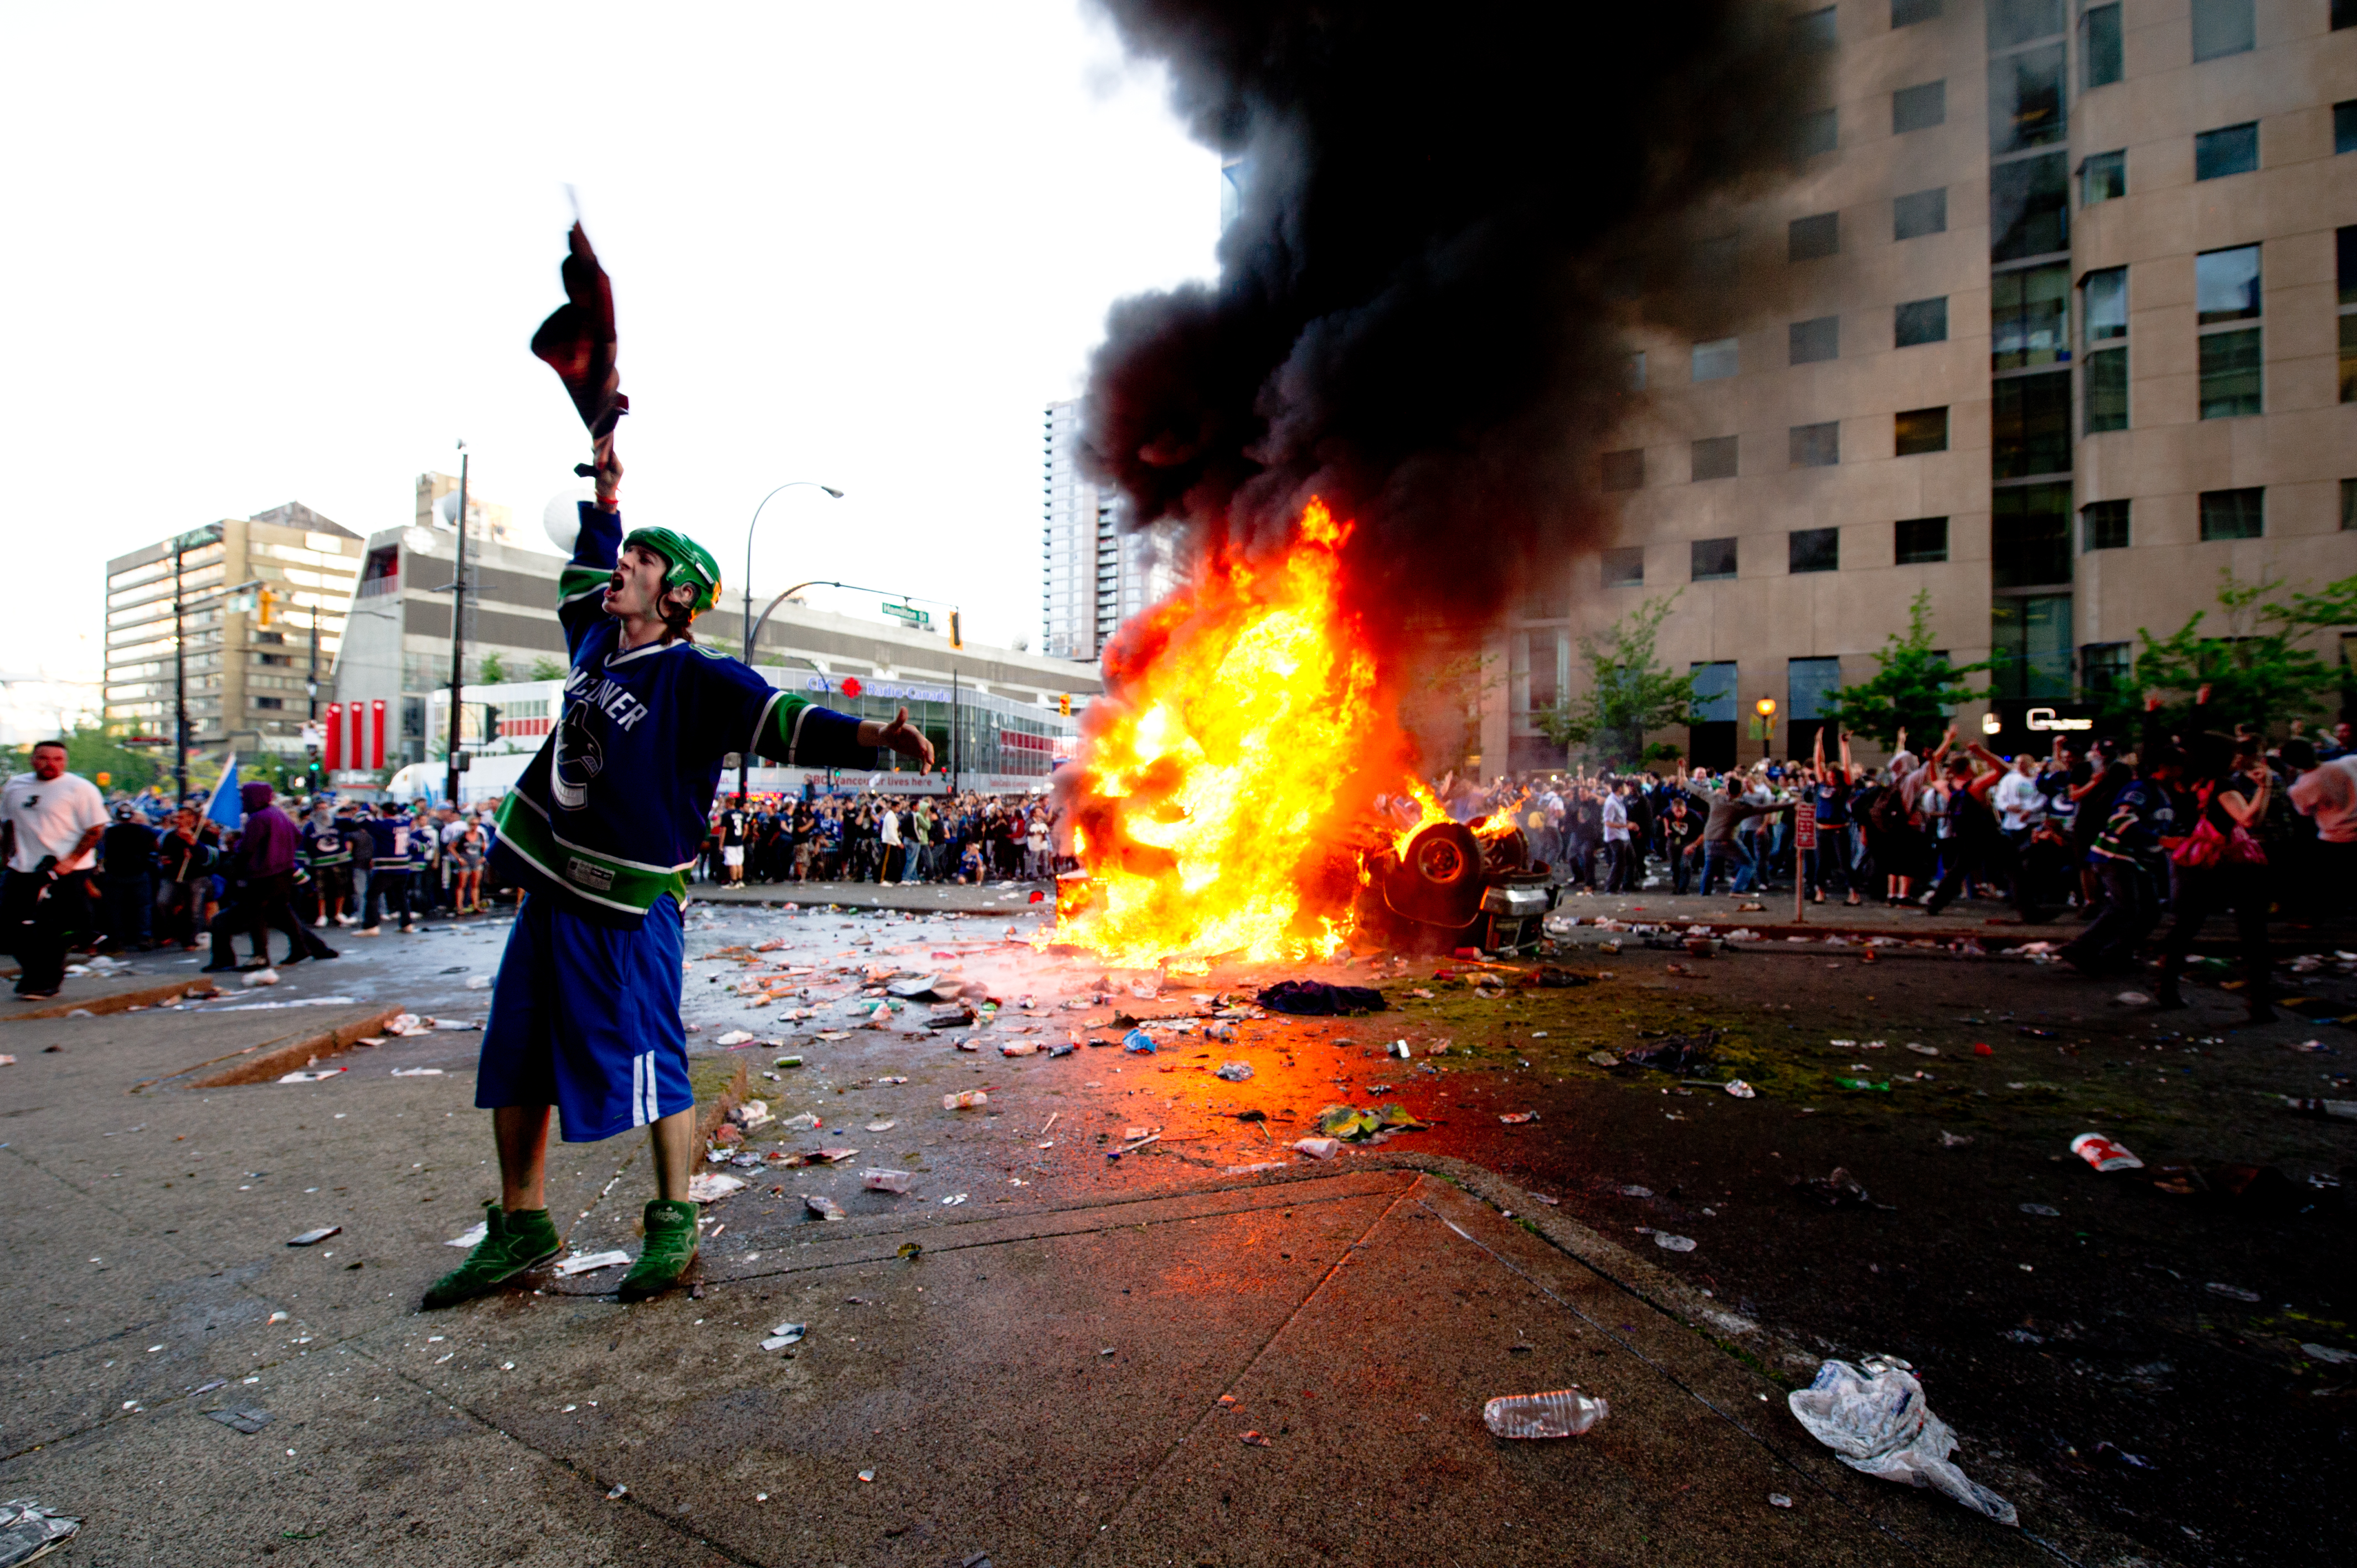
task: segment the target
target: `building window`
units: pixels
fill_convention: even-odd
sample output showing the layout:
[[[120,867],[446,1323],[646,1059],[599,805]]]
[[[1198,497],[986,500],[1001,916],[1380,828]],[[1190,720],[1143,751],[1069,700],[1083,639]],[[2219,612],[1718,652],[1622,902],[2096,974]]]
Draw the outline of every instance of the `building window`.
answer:
[[[1740,235],[1730,234],[1696,242],[1692,249],[1692,267],[1695,287],[1703,289],[1731,289],[1737,281]]]
[[[1991,169],[1990,214],[1993,261],[2003,262],[2068,251],[2068,177],[2066,155],[2057,152],[1996,165]]]
[[[1949,557],[1948,520],[1945,516],[1898,521],[1894,525],[1894,558],[1897,564],[1932,564],[1945,562]]]
[[[2082,651],[2083,687],[2089,696],[2099,696],[2124,689],[2129,679],[2131,665],[2131,645],[2124,641],[2085,645]]]
[[[2130,543],[2130,502],[2125,499],[2090,503],[2081,509],[2083,552],[2127,548]]]
[[[1692,478],[1697,481],[1736,478],[1738,473],[1738,438],[1736,435],[1695,440],[1691,446]]]
[[[2128,349],[2120,348],[2089,353],[2084,361],[2083,382],[2083,433],[2092,435],[2126,429],[2129,424],[2128,392]]]
[[[2264,537],[2264,490],[2261,487],[2201,492],[2199,499],[2201,537],[2203,542],[2255,539]]]
[[[2357,531],[2357,478],[2343,478],[2340,483],[2341,504],[2341,529],[2344,532]]]
[[[1992,478],[2005,479],[2070,471],[2072,466],[2071,375],[2064,371],[1998,380],[1992,386]]]
[[[1826,422],[1790,428],[1789,435],[1789,464],[1793,468],[1835,466],[1839,462],[1839,422]]]
[[[2334,103],[2333,111],[2334,151],[2336,155],[2357,151],[2357,99]]]
[[[1622,547],[1604,550],[1601,559],[1601,581],[1604,587],[1641,586],[1644,575],[1644,553],[1642,547]]]
[[[1786,717],[1790,729],[1792,749],[1798,754],[1813,747],[1817,731],[1821,728],[1834,692],[1842,685],[1839,658],[1835,656],[1789,659]]]
[[[1792,323],[1789,328],[1789,363],[1796,365],[1838,359],[1838,317],[1824,317],[1807,321]]]
[[[2071,487],[2067,482],[1999,488],[1992,493],[1992,586],[1998,589],[2027,588],[2070,582],[2072,575],[2070,531]]]
[[[1738,338],[1732,337],[1694,344],[1692,351],[1692,379],[1698,382],[1728,378],[1737,374],[1738,368]]]
[[[2127,349],[2123,345],[2127,332],[2126,268],[2123,267],[2092,271],[2082,280],[2082,314],[2086,349],[2083,385],[2083,430],[2089,435],[2127,428]]]
[[[2339,400],[2342,403],[2357,402],[2357,226],[2339,228],[2336,232],[2336,263],[2339,318]]]
[[[2090,90],[2119,81],[2123,75],[2124,58],[2120,5],[2115,3],[2088,7],[2082,19],[2082,53],[2084,87]]]
[[[1792,220],[1788,226],[1788,260],[1793,263],[1833,256],[1838,252],[1838,213],[1822,213]]]
[[[1992,693],[2003,698],[2066,699],[2072,694],[2072,597],[2068,594],[1996,598],[1992,601],[1992,653],[1996,667]]]
[[[1998,371],[2031,368],[2068,361],[2068,302],[2070,273],[2067,263],[2060,263],[1994,274],[1991,280],[1991,332],[1992,369]]]
[[[2092,206],[2127,195],[2125,150],[2089,155],[2081,164],[2082,206]]]
[[[2255,41],[2255,0],[2191,0],[2192,59],[2197,63],[2254,49]]]
[[[2195,178],[2197,182],[2256,171],[2259,162],[2258,125],[2255,121],[2198,134],[2195,138]]]
[[[2261,316],[2261,248],[2256,244],[2199,253],[2196,263],[2197,321],[2202,328]]]
[[[1934,233],[1944,232],[1946,229],[1946,192],[1943,187],[1898,197],[1893,201],[1894,240],[1902,241]]]
[[[1942,297],[1901,303],[1895,309],[1894,334],[1897,348],[1945,341],[1948,336],[1947,297]]]
[[[2015,47],[2035,39],[2058,34],[2063,30],[2062,0],[1988,0],[1986,10],[1987,48],[1992,52]]]
[[[2064,91],[2065,50],[2060,42],[2048,47],[2028,50],[1989,62],[1990,152],[1999,156],[2062,142],[2068,123]]]
[[[1937,18],[1943,12],[1943,0],[1890,0],[1890,26],[1896,29]]]
[[[257,697],[253,698],[253,705],[256,710],[281,711],[285,706],[284,699],[274,697]]]
[[[1788,536],[1788,570],[1793,574],[1814,573],[1837,571],[1839,566],[1839,531],[1837,527],[1792,531]]]
[[[1730,579],[1738,575],[1738,540],[1732,537],[1694,541],[1691,547],[1691,578],[1695,581]]]
[[[1949,446],[1949,410],[1943,406],[1900,412],[1894,417],[1896,456],[1902,456],[1945,451]]]
[[[1837,109],[1829,108],[1802,114],[1795,125],[1792,151],[1795,159],[1803,159],[1836,151],[1838,144]]]
[[[2263,357],[2260,328],[2249,328],[2209,333],[2200,338],[2200,416],[2203,419],[2240,417],[2262,413]]]
[[[1569,676],[1570,639],[1567,632],[1560,629],[1535,629],[1521,633],[1510,639],[1510,697],[1514,715],[1526,723],[1531,713],[1554,708],[1562,696]]]
[[[1626,491],[1641,489],[1644,482],[1644,456],[1641,448],[1604,453],[1601,458],[1602,488],[1608,491]]]
[[[1944,124],[1944,80],[1921,84],[1898,91],[1892,96],[1892,126],[1894,134],[1902,134]]]
[[[1793,17],[1792,39],[1795,52],[1818,53],[1833,51],[1837,46],[1836,6],[1829,5]]]

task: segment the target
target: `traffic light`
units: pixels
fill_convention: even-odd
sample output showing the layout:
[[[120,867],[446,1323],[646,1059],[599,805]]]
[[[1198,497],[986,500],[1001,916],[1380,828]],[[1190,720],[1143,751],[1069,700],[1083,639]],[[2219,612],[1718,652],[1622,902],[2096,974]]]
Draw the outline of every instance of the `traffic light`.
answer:
[[[962,627],[962,618],[960,611],[953,609],[950,612],[949,622],[950,645],[954,650],[963,650]]]
[[[1059,707],[1060,716],[1070,717],[1071,714],[1071,698],[1070,694],[1063,694],[1059,696]]]
[[[259,628],[268,628],[273,623],[278,596],[274,590],[266,585],[259,589],[257,596],[257,619],[256,624]]]

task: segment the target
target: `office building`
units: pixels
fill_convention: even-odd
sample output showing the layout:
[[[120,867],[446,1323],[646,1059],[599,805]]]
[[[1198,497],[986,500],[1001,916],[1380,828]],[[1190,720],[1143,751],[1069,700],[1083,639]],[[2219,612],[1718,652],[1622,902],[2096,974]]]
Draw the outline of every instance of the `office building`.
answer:
[[[1577,689],[1576,641],[1657,595],[1680,595],[1659,640],[1664,660],[1695,672],[1706,722],[1676,741],[1700,763],[1807,750],[1830,690],[1865,680],[1919,593],[1928,595],[1935,643],[1959,662],[1999,657],[1996,708],[2010,742],[2027,708],[2083,701],[2128,678],[2139,629],[2172,630],[2199,610],[2217,624],[2220,573],[2316,587],[2357,566],[2357,3],[2336,0],[1841,0],[1800,17],[1795,46],[1824,52],[1826,94],[1803,128],[1792,177],[1706,244],[1726,313],[1690,338],[1641,338],[1631,371],[1643,401],[1596,475],[1616,515],[1607,549],[1542,574],[1491,650],[1507,678],[1483,716],[1485,770],[1561,766],[1530,715]],[[1778,701],[1773,735],[1738,736],[1760,697]]]
[[[1081,472],[1082,404],[1076,399],[1047,405],[1043,457],[1043,570],[1041,651],[1049,657],[1093,663],[1124,621],[1170,591],[1179,578],[1176,531],[1167,526],[1130,533],[1121,528],[1114,487],[1097,485]]]
[[[170,747],[183,690],[190,754],[220,757],[231,750],[302,754],[307,746],[305,729],[324,700],[341,646],[362,546],[358,536],[296,501],[247,518],[223,520],[108,561],[106,571],[106,655],[102,716],[111,731]],[[248,582],[261,585],[250,596],[229,593]]]

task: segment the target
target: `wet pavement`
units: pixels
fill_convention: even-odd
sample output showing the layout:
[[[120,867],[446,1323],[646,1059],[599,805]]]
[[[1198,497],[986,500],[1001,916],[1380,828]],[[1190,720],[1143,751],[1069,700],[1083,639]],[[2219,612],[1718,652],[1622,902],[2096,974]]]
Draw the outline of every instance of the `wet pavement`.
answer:
[[[2332,1094],[2345,1035],[2310,1023],[2238,1028],[2231,994],[2199,987],[2190,1015],[2115,1002],[2126,987],[2020,961],[1774,942],[1699,957],[1587,930],[1559,962],[1588,984],[1526,988],[1516,972],[1426,960],[1288,971],[1385,989],[1392,1009],[1355,1019],[1236,1018],[1232,1041],[1206,1038],[1207,1015],[1278,976],[1234,970],[1157,978],[1033,950],[1040,912],[791,910],[702,903],[690,912],[685,1005],[700,1099],[743,1080],[771,1113],[724,1172],[748,1185],[705,1209],[705,1308],[683,1297],[630,1320],[728,1313],[724,1387],[686,1388],[680,1343],[615,1340],[603,1378],[662,1389],[662,1421],[572,1436],[617,1270],[429,1320],[409,1310],[493,1186],[464,1028],[350,1051],[329,1082],[202,1092],[179,1077],[79,1132],[71,1158],[41,1149],[44,1063],[5,1081],[16,1156],[131,1218],[200,1202],[214,1273],[156,1259],[159,1294],[219,1292],[225,1321],[313,1258],[253,1241],[350,1216],[361,1273],[311,1282],[343,1320],[315,1337],[400,1370],[398,1399],[451,1427],[447,1446],[405,1427],[403,1453],[437,1474],[490,1426],[580,1479],[632,1475],[738,1561],[930,1561],[998,1545],[1002,1561],[1133,1560],[1081,1550],[1092,1530],[1189,1562],[1382,1555],[1382,1531],[1445,1527],[1464,1562],[1498,1560],[1496,1539],[1456,1532],[1551,1486],[1550,1523],[1597,1560],[1744,1561],[1772,1538],[1735,1449],[1671,1477],[1668,1455],[1620,1456],[1609,1477],[1514,1477],[1515,1455],[1463,1422],[1529,1356],[1577,1381],[1571,1344],[1465,1365],[1429,1313],[1442,1260],[1418,1252],[1361,1302],[1286,1269],[1252,1278],[1268,1210],[1300,1183],[1331,1184],[1359,1240],[1321,1240],[1326,1264],[1385,1230],[1351,1205],[1441,1200],[1429,1171],[1487,1186],[1483,1239],[1587,1264],[1704,1332],[1680,1377],[1734,1375],[1711,1338],[1746,1346],[1778,1464],[1810,1462],[1780,1395],[1823,1355],[1898,1354],[1916,1364],[1969,1472],[2021,1504],[2026,1529],[2088,1561],[2324,1562],[2352,1522],[2337,1476],[2352,1410],[2352,1349],[2341,1188],[2357,1124],[2293,1119],[2276,1096]],[[393,1003],[457,1024],[480,1019],[505,929],[495,918],[339,943],[349,955],[196,1008],[14,1025],[6,1036],[103,1039],[105,1095],[259,1036],[324,1027]],[[957,1278],[961,1308],[846,1383],[776,1381],[754,1335],[790,1316],[842,1356],[869,1284],[906,1314],[925,1281],[897,1250],[913,1240],[926,1269],[981,1248],[980,1225],[1011,1258]],[[648,1179],[640,1141],[557,1150],[551,1198],[573,1253],[630,1250]],[[2173,1195],[2070,1157],[2070,1136],[2100,1128],[2158,1165],[2271,1165],[2284,1184],[2247,1197]],[[1299,1423],[1278,1449],[1224,1461],[1216,1505],[1183,1447],[1224,1390]],[[1980,1536],[1952,1538],[1953,1504],[1874,1483],[1864,1495],[1917,1554],[2010,1562]],[[1398,1104],[1431,1125],[1314,1162],[1291,1151],[1329,1104]],[[538,1304],[589,1317],[527,1398],[488,1359]],[[115,1370],[84,1368],[93,1397],[10,1424],[8,1454],[121,1423]],[[955,981],[1000,1002],[995,1023],[931,1029],[930,1003],[876,998],[869,976]],[[195,1159],[167,1198],[146,1123],[211,1148],[224,1117],[271,1161]],[[1045,1411],[954,1460],[909,1434],[935,1398],[966,1434],[1038,1397]],[[1308,1370],[1255,1384],[1249,1345],[1314,1319]],[[1706,1059],[1675,1076],[1590,1059],[1709,1031]],[[891,1502],[835,1473],[863,1448],[926,1487]],[[1828,1208],[1790,1184],[1844,1166],[1867,1203]],[[1697,1517],[1653,1536],[1627,1521],[1693,1491]],[[64,1336],[38,1354],[139,1359],[102,1335]],[[749,1499],[761,1489],[823,1514],[773,1531]],[[457,1356],[479,1383],[435,1380],[394,1355]],[[109,988],[196,973],[195,965],[149,956]],[[1095,1405],[1096,1350],[1136,1359],[1152,1341]],[[1125,1340],[1082,1348],[1093,1311],[1127,1322]],[[866,1188],[868,1166],[909,1172],[906,1195]],[[1120,1049],[1132,1018],[1153,1026],[1154,1056]],[[787,1166],[770,1157],[849,1147],[840,1163]],[[552,1536],[619,1552],[629,1530]],[[1082,1475],[1110,1442],[1123,1483]],[[1361,1449],[1378,1432],[1405,1445],[1379,1466]],[[1192,1331],[1235,1309],[1234,1343]],[[1801,1557],[1848,1562],[1833,1530]],[[1249,1498],[1251,1543],[1220,1521]],[[942,1097],[979,1088],[987,1105],[950,1112]],[[1434,1447],[1415,1440],[1426,1414],[1452,1435]],[[27,1320],[60,1315],[27,1285]],[[113,1112],[92,1081],[71,1102]],[[999,1052],[1079,1042],[1066,1057]],[[1641,1423],[1684,1433],[1664,1406]]]

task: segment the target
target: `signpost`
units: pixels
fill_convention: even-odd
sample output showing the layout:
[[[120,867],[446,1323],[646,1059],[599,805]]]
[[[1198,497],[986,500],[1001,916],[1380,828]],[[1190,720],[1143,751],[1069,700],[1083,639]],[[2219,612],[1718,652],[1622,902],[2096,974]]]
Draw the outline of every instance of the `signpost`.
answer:
[[[930,613],[907,605],[886,602],[881,607],[882,614],[901,620],[913,627],[930,624]]]
[[[1793,918],[1795,924],[1804,923],[1807,883],[1806,854],[1818,847],[1818,829],[1813,800],[1805,799],[1797,805],[1794,815],[1795,874],[1795,904]]]

